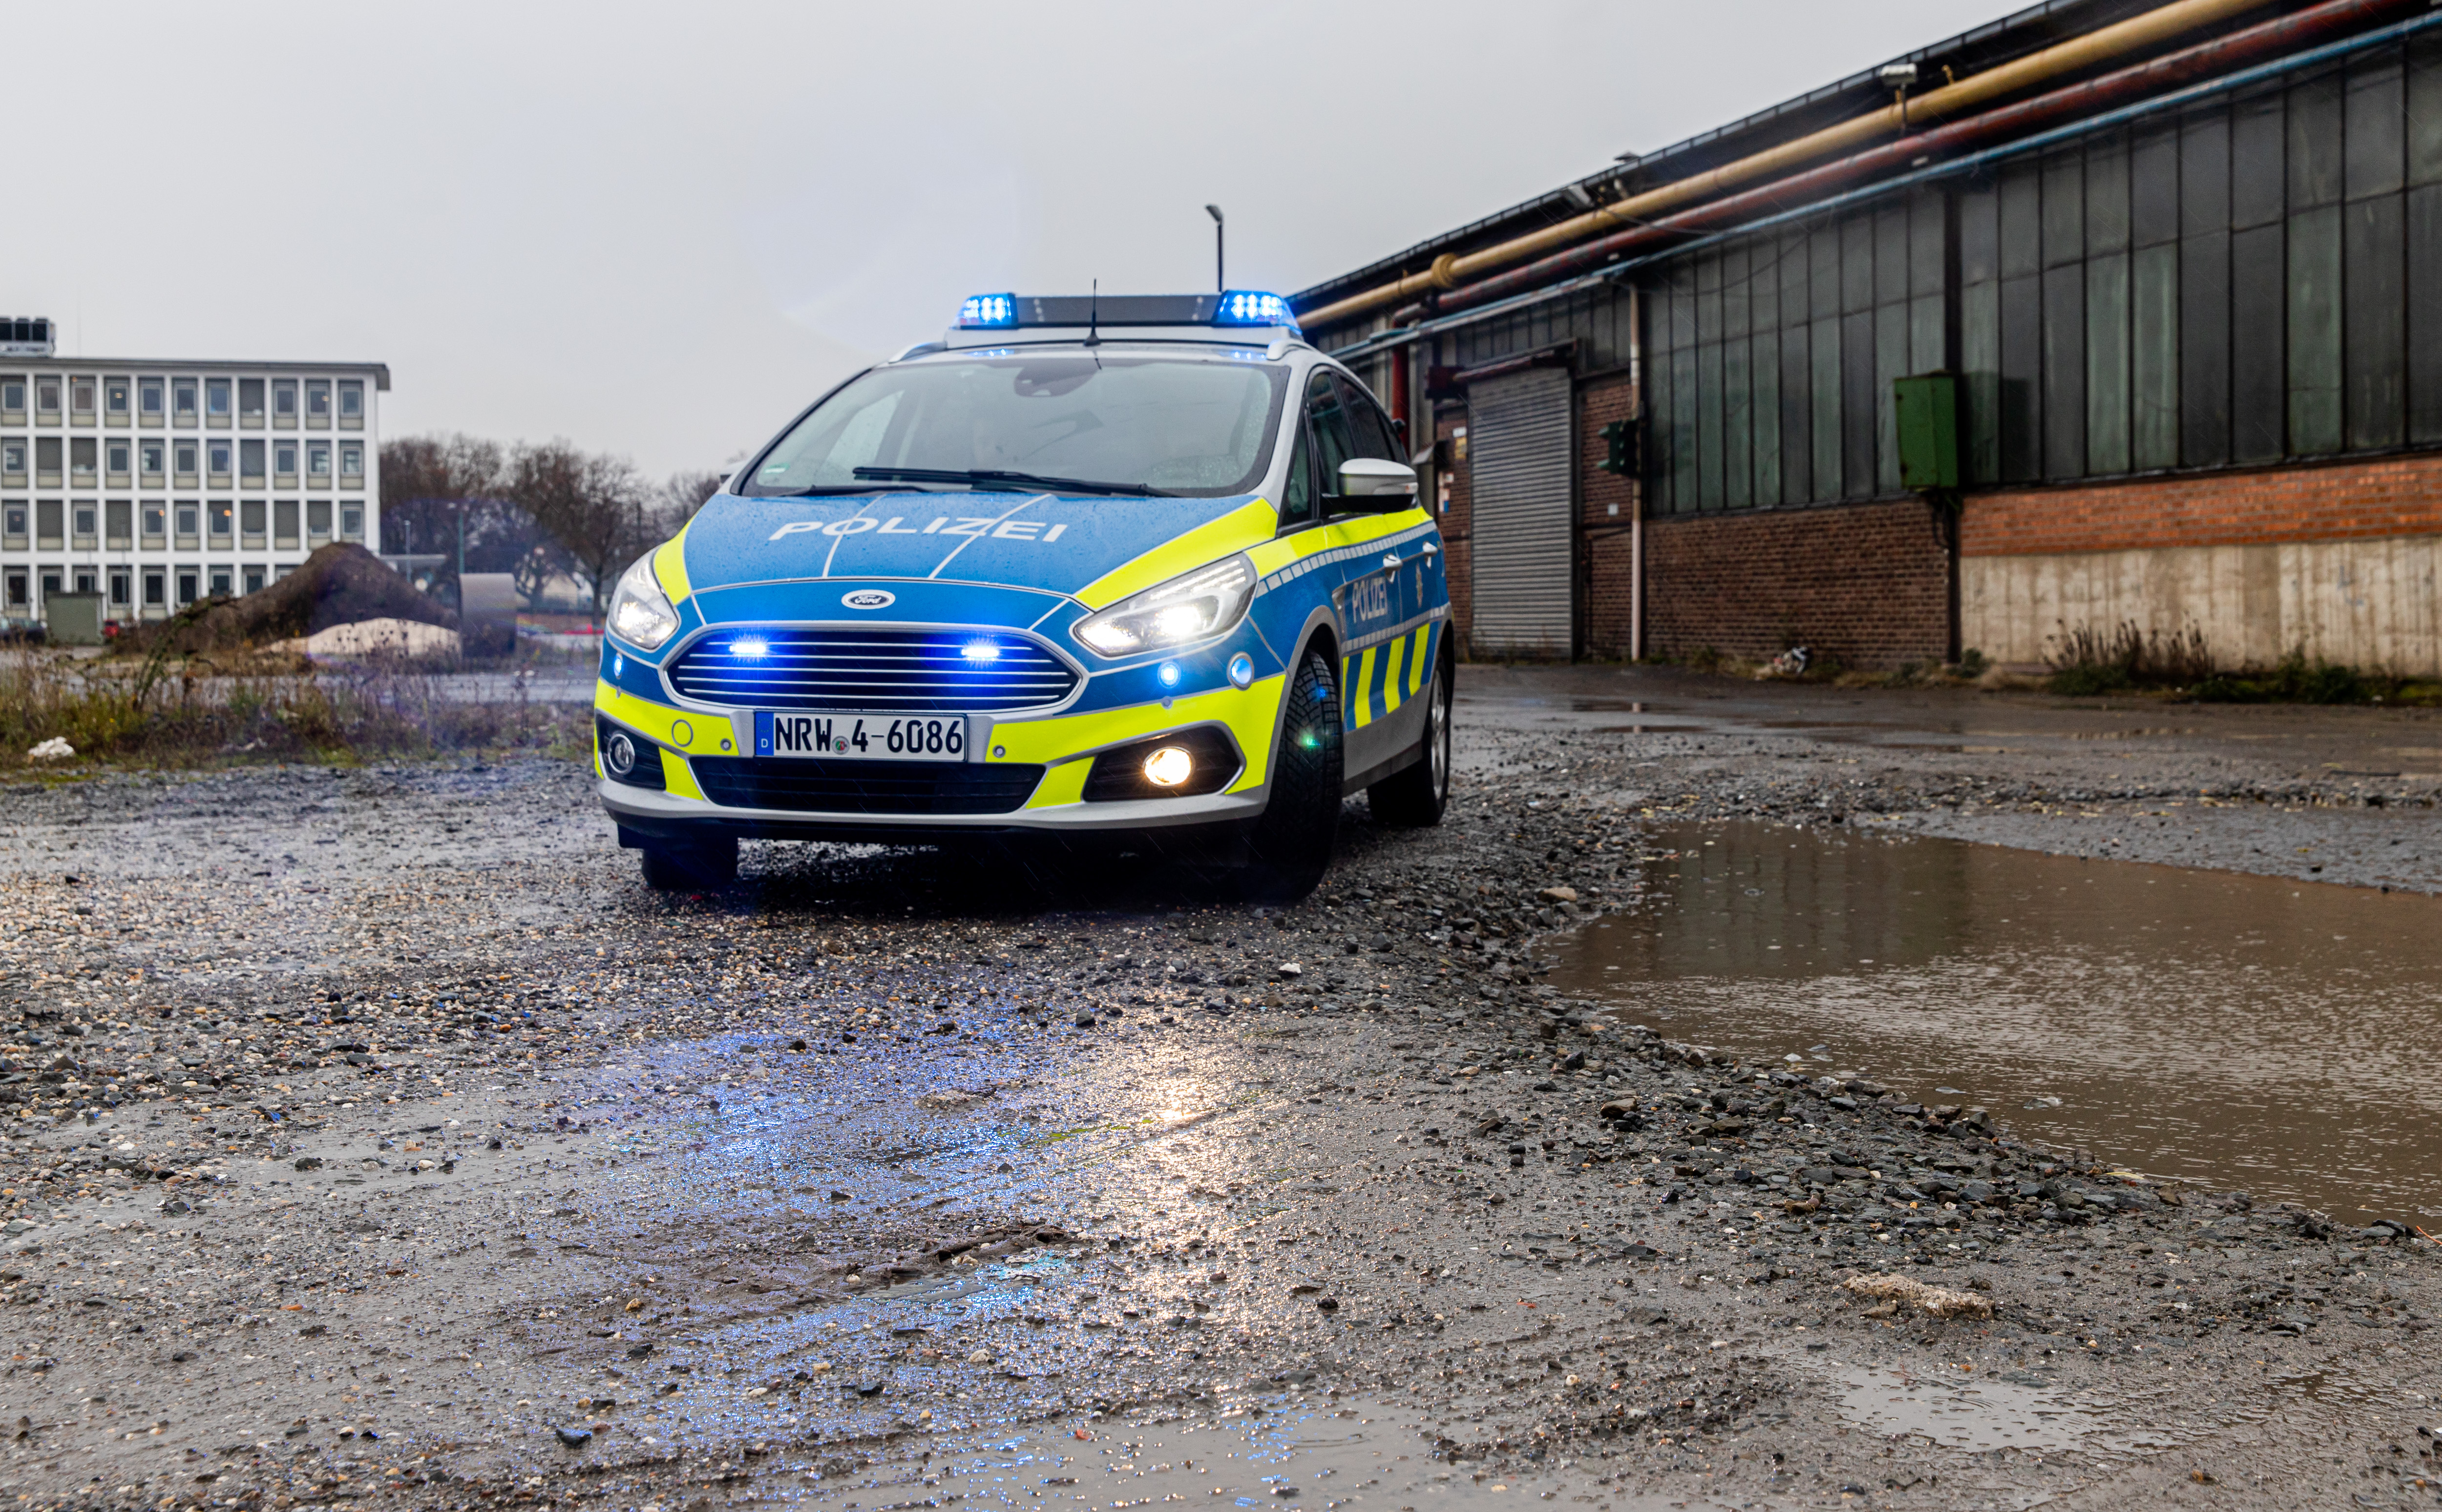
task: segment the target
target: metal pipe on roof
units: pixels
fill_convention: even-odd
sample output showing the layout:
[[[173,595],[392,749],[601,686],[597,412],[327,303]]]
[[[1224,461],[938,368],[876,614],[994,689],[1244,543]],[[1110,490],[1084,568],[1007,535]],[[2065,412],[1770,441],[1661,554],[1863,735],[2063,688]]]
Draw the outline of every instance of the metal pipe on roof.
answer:
[[[2428,0],[2332,0],[2160,58],[1809,170],[1642,226],[1620,230],[1444,294],[1437,304],[1445,313],[1466,309],[1604,264],[1629,252],[1812,197],[1843,183],[2049,125],[2058,119],[2087,114],[2378,22],[2392,12],[2423,8]]]
[[[1301,314],[1303,325],[1313,330],[1428,293],[1445,290],[1501,267],[1731,189],[1917,122],[1938,119],[2257,8],[2269,0],[2173,0],[2173,3],[1920,95],[1904,108],[1896,102],[1710,170],[1682,178],[1464,256],[1445,252],[1428,268]]]

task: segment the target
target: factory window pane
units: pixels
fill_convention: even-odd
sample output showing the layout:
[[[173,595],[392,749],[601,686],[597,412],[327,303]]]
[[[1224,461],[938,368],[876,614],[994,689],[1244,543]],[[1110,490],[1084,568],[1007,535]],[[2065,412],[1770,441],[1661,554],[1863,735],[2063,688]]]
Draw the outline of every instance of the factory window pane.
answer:
[[[2149,470],[2178,466],[2179,460],[2178,354],[2179,350],[2178,251],[2176,245],[2147,246],[2131,256],[2130,330],[2131,463],[2137,469]]]
[[[2072,264],[2049,269],[2043,277],[2044,475],[2052,479],[2082,476],[2086,469],[2086,435],[2084,267]]]
[[[2228,107],[2214,107],[2189,118],[2182,123],[2179,147],[2180,161],[2179,183],[2182,235],[2187,236],[2206,235],[2225,230],[2230,227],[2230,122]]]
[[[173,417],[191,424],[198,415],[197,385],[193,379],[176,379],[173,385]]]
[[[2000,446],[2000,481],[2012,483],[2035,481],[2040,475],[2042,304],[2040,280],[2032,275],[2004,280],[2000,285],[2000,373],[1996,406]]]
[[[2347,205],[2342,214],[2343,350],[2345,358],[2347,445],[2354,449],[2396,446],[2405,439],[2406,329],[2402,317],[2406,300],[2402,196],[2391,193]]]
[[[2335,203],[2341,198],[2342,186],[2342,104],[2341,80],[2335,74],[2292,86],[2288,93],[2288,206],[2292,211]]]
[[[362,380],[342,380],[338,385],[339,414],[344,419],[360,417],[364,410]]]
[[[1777,504],[1785,501],[1782,465],[1780,375],[1780,339],[1777,332],[1767,331],[1751,338],[1750,353],[1752,439],[1754,465],[1754,501],[1762,505]]]
[[[2131,241],[2135,246],[2149,246],[2175,240],[2178,234],[2179,198],[2179,146],[2176,127],[2158,126],[2140,131],[2130,146],[2128,180]]]
[[[228,379],[209,379],[205,385],[208,415],[219,417],[228,416],[231,411],[231,387]]]
[[[1723,507],[1722,449],[1722,403],[1721,348],[1717,340],[1701,342],[1694,350],[1696,361],[1696,404],[1695,429],[1697,487],[1696,507],[1704,511]],[[1700,283],[1698,301],[1701,334],[1712,335],[1701,322],[1709,302]]]
[[[265,470],[264,444],[261,441],[250,440],[240,443],[240,476],[251,480],[258,480],[264,476]]]
[[[2442,36],[2430,31],[2412,42],[2407,52],[2405,124],[2407,183],[2414,185],[2442,182]]]
[[[164,414],[164,389],[162,381],[156,378],[148,378],[141,381],[139,388],[139,414],[156,418]]]
[[[298,390],[297,381],[293,379],[274,380],[272,387],[272,412],[276,418],[294,418],[298,412]]]
[[[2284,218],[2288,206],[2287,181],[2285,96],[2275,93],[2245,100],[2235,107],[2232,126],[2230,223],[2236,229],[2269,224]]]
[[[2086,157],[2084,188],[2085,250],[2087,255],[2121,251],[2130,245],[2129,203],[2129,165],[2126,142],[2115,135],[2089,145]]]
[[[2341,209],[2330,204],[2291,218],[2287,246],[2288,338],[2288,450],[2295,455],[2318,454],[2338,450],[2342,442],[2342,404]]]
[[[1872,217],[1873,301],[1878,307],[1905,300],[1908,290],[1909,223],[1907,203],[1901,201],[1879,207]]]
[[[2083,155],[2072,151],[2059,155],[2043,165],[2040,193],[2041,207],[2042,265],[2048,268],[2069,264],[2083,258],[2086,249],[2084,211]]]
[[[2392,192],[2403,186],[2406,126],[2403,69],[2398,53],[2387,51],[2354,63],[2347,77],[2344,111],[2344,188],[2347,198],[2356,199]]]
[[[2222,231],[2186,236],[2179,245],[2181,461],[2187,466],[2211,466],[2231,461],[2231,305],[2230,234]]]
[[[2278,224],[2233,233],[2231,238],[2231,273],[2229,365],[2231,376],[2231,460],[2244,463],[2277,460],[2283,452],[2287,391],[2283,324],[2287,302],[2283,278],[2286,228]]]
[[[2124,252],[2092,258],[2085,268],[2086,357],[2086,472],[2111,475],[2130,470],[2129,428],[2129,258]]]
[[[304,387],[305,411],[309,418],[327,418],[331,412],[331,385],[329,380],[306,380]]]
[[[2041,240],[2040,178],[2035,165],[2022,161],[2010,164],[2003,171],[1998,192],[2000,276],[2008,278],[2033,273],[2040,267]]]
[[[2442,443],[2442,280],[2428,275],[2410,280],[2407,286],[2406,342],[2408,360],[2409,441],[2418,444]],[[2412,190],[2405,198],[2407,266],[2431,270],[2442,266],[2442,182]]]
[[[238,409],[241,417],[260,419],[264,413],[265,381],[257,377],[238,380]]]
[[[1752,379],[1749,343],[1743,338],[1724,341],[1719,346],[1722,393],[1722,505],[1736,509],[1754,505],[1753,458]]]
[[[1878,306],[1874,313],[1873,332],[1875,361],[1873,387],[1875,423],[1875,493],[1898,492],[1900,482],[1897,449],[1895,406],[1891,398],[1894,381],[1910,372],[1909,331],[1909,308],[1904,301]]]
[[[1959,197],[1959,279],[1963,284],[1976,284],[2000,277],[1999,251],[1998,190],[1991,180],[1981,180],[1965,189]]]
[[[1842,316],[1840,386],[1844,412],[1841,444],[1844,467],[1842,495],[1853,499],[1870,498],[1876,487],[1876,419],[1881,407],[1877,392],[1873,312],[1868,309]]]
[[[1874,293],[1873,265],[1873,223],[1869,214],[1854,214],[1840,223],[1837,233],[1840,272],[1840,302],[1838,308],[1844,315],[1868,311],[1872,307]]]
[[[1782,267],[1782,313],[1785,323],[1778,340],[1778,385],[1780,465],[1780,496],[1785,502],[1800,502],[1814,499],[1812,464],[1812,395],[1809,375],[1808,328],[1803,320],[1805,254],[1803,245],[1784,250]]]
[[[1811,429],[1813,451],[1811,498],[1820,501],[1839,498],[1844,475],[1842,457],[1843,417],[1841,324],[1836,317],[1826,315],[1812,321],[1809,328],[1812,366],[1810,386],[1813,404]]]

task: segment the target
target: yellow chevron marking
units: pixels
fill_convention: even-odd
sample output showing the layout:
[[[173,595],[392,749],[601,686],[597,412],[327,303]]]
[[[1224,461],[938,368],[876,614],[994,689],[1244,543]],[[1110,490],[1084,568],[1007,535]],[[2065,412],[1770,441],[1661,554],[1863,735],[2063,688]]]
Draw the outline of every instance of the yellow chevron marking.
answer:
[[[1401,661],[1406,643],[1404,638],[1387,643],[1387,656],[1383,685],[1384,713],[1386,717],[1399,706],[1403,700],[1400,679]]]
[[[1428,644],[1433,626],[1429,622],[1414,632],[1414,648],[1410,658],[1409,693],[1412,697],[1420,691],[1426,669]]]
[[[1376,647],[1369,647],[1360,653],[1356,673],[1351,682],[1353,696],[1354,728],[1364,728],[1373,721],[1371,692]]]

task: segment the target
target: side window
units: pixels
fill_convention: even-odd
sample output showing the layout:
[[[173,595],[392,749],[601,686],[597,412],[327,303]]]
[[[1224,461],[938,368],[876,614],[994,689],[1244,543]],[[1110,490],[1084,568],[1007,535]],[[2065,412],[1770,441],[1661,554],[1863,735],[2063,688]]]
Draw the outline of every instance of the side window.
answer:
[[[1329,371],[1316,371],[1308,387],[1307,413],[1314,443],[1316,466],[1321,494],[1326,498],[1339,494],[1339,466],[1353,456],[1358,455],[1345,392]]]
[[[1402,463],[1406,461],[1395,436],[1378,406],[1359,389],[1341,380],[1347,392],[1345,401],[1351,416],[1357,456]]]
[[[1299,416],[1294,413],[1288,418],[1296,432],[1279,513],[1280,527],[1286,529],[1311,522],[1315,519],[1311,456],[1305,428]]]

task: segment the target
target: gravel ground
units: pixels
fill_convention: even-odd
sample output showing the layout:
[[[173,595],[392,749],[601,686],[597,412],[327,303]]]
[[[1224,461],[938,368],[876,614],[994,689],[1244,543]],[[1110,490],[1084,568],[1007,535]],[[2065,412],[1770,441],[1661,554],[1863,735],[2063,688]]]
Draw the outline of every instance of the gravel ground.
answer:
[[[2442,1304],[2430,1242],[2226,1194],[2148,1182],[2014,1139],[1999,1112],[1934,1107],[1821,1066],[1740,1066],[1590,1011],[1538,984],[1552,933],[1638,900],[1646,822],[1726,815],[1891,826],[2029,846],[2433,890],[2442,882],[2428,778],[2410,772],[2434,726],[2406,711],[2204,711],[1718,684],[1646,672],[1467,670],[1461,793],[1438,830],[1376,833],[1356,801],[1324,891],[1286,910],[1212,902],[1147,868],[1030,883],[935,853],[749,847],[744,883],[720,897],[664,901],[642,889],[579,774],[554,763],[110,776],[9,792],[0,845],[0,984],[8,1017],[1,1406],[15,1427],[0,1486],[23,1505],[701,1506],[779,1497],[841,1508],[1221,1494],[1388,1507],[1525,1497],[1643,1505],[2380,1504],[2432,1495],[2434,1372],[2415,1345]]]

